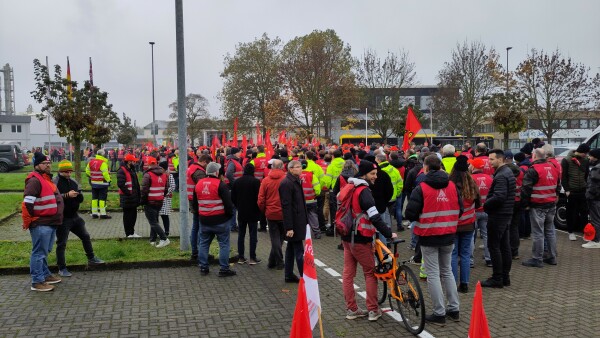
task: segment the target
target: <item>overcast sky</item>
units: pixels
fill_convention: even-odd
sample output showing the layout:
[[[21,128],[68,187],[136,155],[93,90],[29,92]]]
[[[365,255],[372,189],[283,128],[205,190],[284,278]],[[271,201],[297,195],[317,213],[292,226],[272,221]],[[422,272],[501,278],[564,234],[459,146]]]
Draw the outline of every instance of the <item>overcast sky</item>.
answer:
[[[186,81],[186,93],[200,93],[209,100],[211,115],[220,115],[220,103],[216,97],[222,86],[223,57],[228,53],[233,54],[238,43],[251,41],[266,32],[270,37],[278,36],[285,42],[316,30],[334,29],[343,41],[350,45],[354,56],[359,57],[367,47],[383,56],[388,50],[395,52],[405,48],[416,65],[417,79],[421,85],[437,84],[436,75],[457,43],[466,40],[478,40],[501,51],[501,62],[506,63],[505,47],[511,46],[508,66],[512,71],[532,47],[551,51],[558,48],[567,56],[590,67],[593,73],[600,71],[600,1],[596,0],[526,0],[464,0],[458,1],[436,0],[422,1],[392,0],[382,1],[330,0],[278,1],[274,0],[204,1],[186,1],[184,5]],[[168,105],[177,98],[176,77],[175,13],[173,0],[0,0],[0,66],[9,63],[14,69],[17,112],[24,112],[30,103],[37,112],[41,106],[33,102],[30,93],[34,88],[33,59],[48,56],[51,65],[60,64],[66,75],[66,56],[70,57],[72,79],[81,82],[88,79],[89,57],[93,60],[94,84],[109,93],[109,99],[120,116],[123,111],[142,125],[152,122],[151,51],[148,41],[154,41],[156,109],[156,120],[167,119],[170,112]]]

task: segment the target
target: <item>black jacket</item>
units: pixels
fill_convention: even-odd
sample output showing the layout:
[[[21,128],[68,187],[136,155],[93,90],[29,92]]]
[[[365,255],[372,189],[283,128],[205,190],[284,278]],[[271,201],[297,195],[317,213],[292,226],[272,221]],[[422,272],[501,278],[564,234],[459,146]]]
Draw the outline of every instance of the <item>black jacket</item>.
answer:
[[[63,214],[65,218],[71,218],[77,216],[77,212],[79,209],[80,203],[83,203],[84,197],[78,184],[75,180],[64,177],[59,174],[52,178],[54,183],[64,199],[64,209]],[[72,190],[77,191],[79,194],[74,198],[68,197],[67,193]]]
[[[388,204],[394,193],[395,188],[392,184],[390,176],[377,165],[377,177],[374,183],[372,191],[373,198],[374,198],[377,210],[382,214],[386,212]]]
[[[231,191],[231,198],[233,203],[237,209],[239,219],[253,222],[259,221],[260,217],[260,211],[257,204],[260,185],[260,180],[254,177],[254,166],[248,164],[244,169],[244,173],[242,177],[234,181]]]
[[[484,211],[491,217],[497,217],[508,218],[512,217],[515,200],[516,179],[510,167],[504,165],[495,170],[493,177],[493,181],[490,190],[489,190],[487,199],[484,205]]]
[[[392,234],[391,230],[383,220],[375,205],[375,201],[372,195],[371,185],[369,188],[362,190],[359,196],[359,204],[362,211],[368,215],[370,221],[381,234],[387,238],[391,238]],[[357,232],[354,236],[354,243],[371,243],[374,239],[371,237],[366,237]],[[354,178],[350,178],[348,184],[353,184],[356,186],[368,184],[362,179]],[[351,242],[352,240],[352,235],[342,237],[342,241]]]
[[[407,167],[405,174],[405,178],[403,188],[403,193],[404,193],[409,196],[417,185],[415,181],[418,174],[423,167],[423,163],[417,163],[409,170]]]
[[[225,213],[224,215],[215,216],[211,216],[207,217],[199,215],[199,220],[202,225],[208,225],[208,226],[221,224],[231,220],[233,213],[233,205],[229,188],[225,182],[221,181],[218,188],[218,193],[220,198],[223,202]],[[196,198],[194,205],[197,210],[198,207],[198,203]]]
[[[134,167],[128,168],[121,166],[117,172],[117,186],[125,194],[120,194],[120,204],[121,208],[137,208],[140,204],[140,186],[137,174]],[[130,194],[129,191],[125,186],[126,180],[124,170],[128,170],[131,176],[132,182],[132,191]]]
[[[586,195],[587,200],[600,200],[600,161],[594,163],[590,163],[590,172],[588,176],[587,188]]]
[[[562,185],[565,191],[568,192],[578,194],[584,194],[586,189],[589,161],[586,156],[582,158],[575,156],[573,150],[561,161],[562,173]]]
[[[539,180],[539,176],[536,170],[534,169],[533,164],[545,163],[548,161],[544,160],[538,160],[534,161],[531,167],[527,171],[524,176],[521,191],[521,200],[520,204],[522,208],[529,207],[548,209],[553,207],[557,204],[553,202],[541,204],[535,203],[530,202],[531,195],[533,192],[533,187]],[[557,176],[557,185],[555,191],[557,195],[560,193],[561,188],[560,184],[560,180]]]
[[[285,232],[292,230],[295,232],[292,238],[288,238],[288,241],[301,241],[305,239],[306,235],[306,226],[308,222],[306,205],[303,190],[300,179],[288,172],[281,182],[279,187],[279,191],[282,209],[284,229]]]
[[[424,200],[421,185],[417,185],[411,193],[405,212],[406,218],[412,222],[418,222],[424,206]],[[449,183],[449,176],[444,170],[435,170],[427,173],[424,180],[421,184],[426,184],[435,189],[442,189],[447,187]],[[445,246],[454,244],[455,233],[450,234],[427,236],[420,236],[419,239],[420,245],[436,247]],[[456,206],[460,209],[459,216],[462,215],[464,209],[460,192],[457,187],[458,205]]]

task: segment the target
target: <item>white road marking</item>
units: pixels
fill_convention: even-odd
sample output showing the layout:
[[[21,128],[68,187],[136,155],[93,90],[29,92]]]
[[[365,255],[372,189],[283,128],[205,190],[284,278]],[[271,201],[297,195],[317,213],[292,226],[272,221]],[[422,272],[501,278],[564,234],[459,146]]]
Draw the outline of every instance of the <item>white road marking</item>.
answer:
[[[340,274],[336,271],[331,268],[325,268],[324,270],[332,276],[335,277],[339,277],[342,275]]]
[[[314,259],[314,263],[318,266],[320,267],[324,267],[327,265],[325,264],[321,261],[317,259]]]

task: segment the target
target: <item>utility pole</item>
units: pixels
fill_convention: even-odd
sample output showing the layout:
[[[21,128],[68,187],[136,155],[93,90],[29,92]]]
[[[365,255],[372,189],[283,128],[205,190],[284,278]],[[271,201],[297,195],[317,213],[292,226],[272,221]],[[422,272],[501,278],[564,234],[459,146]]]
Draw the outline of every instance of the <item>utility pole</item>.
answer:
[[[506,92],[508,95],[509,87],[509,64],[508,66],[509,57],[508,59],[509,54],[509,50],[513,49],[511,48],[513,47],[506,47],[506,59],[507,57],[506,66]]]
[[[151,46],[152,66],[152,106],[153,118],[152,127],[151,131],[153,136],[153,142],[154,142],[153,146],[155,147],[157,146],[156,133],[155,109],[155,95],[154,74],[154,62],[153,49],[155,42],[148,42]]]

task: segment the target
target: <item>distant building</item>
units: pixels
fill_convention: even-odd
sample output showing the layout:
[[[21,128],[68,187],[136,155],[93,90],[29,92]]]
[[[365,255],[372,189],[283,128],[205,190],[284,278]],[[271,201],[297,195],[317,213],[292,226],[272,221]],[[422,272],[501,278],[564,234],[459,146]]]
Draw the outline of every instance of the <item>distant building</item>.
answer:
[[[0,115],[0,141],[5,142],[13,142],[19,144],[23,148],[31,148],[32,145],[30,141],[31,137],[30,130],[31,116],[5,115]]]

